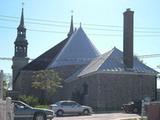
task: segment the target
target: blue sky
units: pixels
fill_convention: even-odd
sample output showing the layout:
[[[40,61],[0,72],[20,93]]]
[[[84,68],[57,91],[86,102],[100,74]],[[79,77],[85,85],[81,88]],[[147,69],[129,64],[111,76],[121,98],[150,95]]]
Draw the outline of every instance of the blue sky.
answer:
[[[158,13],[160,10],[160,0],[23,0],[24,4],[24,9],[25,25],[27,29],[28,51],[28,57],[35,58],[64,39],[67,35],[69,29],[71,13],[73,9],[74,22],[75,27],[79,27],[80,22],[82,23],[82,27],[90,39],[100,52],[102,53],[106,52],[114,47],[114,46],[123,51],[123,34],[122,36],[123,28],[123,13],[127,8],[131,8],[134,12],[134,51],[134,55],[141,55],[160,54],[160,21],[160,14]],[[22,5],[22,0],[1,0],[0,3],[0,57],[12,58],[14,54],[14,42],[16,38],[17,31],[16,28],[19,24],[20,17]],[[142,61],[149,66],[156,69],[156,70],[160,71],[157,67],[157,65],[160,65],[160,57],[156,57],[152,58],[146,58]],[[0,60],[0,69],[4,70],[5,73],[10,73],[13,71],[11,69],[12,61]],[[30,18],[35,20],[28,19]]]

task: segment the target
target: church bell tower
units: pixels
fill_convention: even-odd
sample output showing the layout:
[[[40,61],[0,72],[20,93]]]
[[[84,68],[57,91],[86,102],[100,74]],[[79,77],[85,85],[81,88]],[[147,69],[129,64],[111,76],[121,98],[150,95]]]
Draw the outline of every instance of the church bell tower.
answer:
[[[28,43],[26,39],[26,29],[24,25],[24,21],[23,8],[22,9],[22,10],[20,22],[19,26],[17,28],[17,35],[16,39],[14,43],[15,47],[14,48],[14,55],[12,60],[13,62],[12,68],[13,82],[13,90],[14,88],[14,83],[18,76],[18,75],[23,67],[27,64],[28,64],[29,60],[29,58],[27,56],[27,49]]]

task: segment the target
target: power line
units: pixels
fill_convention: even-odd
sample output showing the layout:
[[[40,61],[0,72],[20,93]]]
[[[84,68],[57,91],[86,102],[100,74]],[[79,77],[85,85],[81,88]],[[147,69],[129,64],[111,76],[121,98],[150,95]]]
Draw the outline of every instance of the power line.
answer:
[[[52,33],[61,34],[65,34],[68,32],[57,31],[43,30],[45,29],[41,30],[43,29],[26,29],[29,31],[39,32]],[[115,37],[120,36],[118,37],[122,36],[122,32],[121,34],[106,34],[108,33],[104,34],[106,33],[100,34],[102,33],[99,34],[95,33],[97,34],[91,33],[87,34],[89,35],[98,36],[104,36],[109,37],[110,36]],[[138,35],[135,34],[135,37],[159,37],[160,35],[159,33],[159,35],[157,34],[140,34],[142,35],[138,34],[140,35],[136,34]],[[16,27],[1,26],[0,25],[0,30],[1,28],[6,29],[16,29]]]
[[[37,21],[46,22],[57,23],[66,24],[70,24],[70,22],[60,21],[47,20],[43,19],[27,18],[25,18],[26,20]],[[94,24],[85,24],[85,23],[82,25],[91,26],[97,26],[110,27],[116,27],[121,28],[122,26],[106,25]],[[4,15],[0,15],[0,17],[10,18],[13,19],[13,18],[18,20],[16,20],[17,21],[18,21],[19,17],[8,16]],[[74,24],[78,24],[80,23],[76,23]],[[13,21],[16,21],[14,19]],[[7,18],[7,20],[8,20],[8,19]],[[12,20],[11,20],[11,21],[12,21]]]
[[[24,18],[27,20],[31,21],[35,21],[37,22],[27,22],[33,24],[48,25],[55,25],[52,23],[54,23],[69,24],[70,22],[61,21],[57,21],[42,19],[28,18]],[[113,25],[99,24],[87,24],[85,23],[82,25],[89,26],[104,27],[119,28],[123,28],[123,26]],[[19,17],[8,16],[4,15],[0,15],[0,17],[4,17],[0,19],[2,20],[9,21],[14,21],[15,22],[16,21],[17,22],[19,18]],[[145,30],[147,29],[152,30],[150,29],[155,30],[160,30],[160,28],[158,27],[134,27],[137,29],[144,29],[142,30],[146,29]],[[44,23],[38,23],[37,21],[42,22]],[[10,18],[8,19],[2,19],[4,18]],[[51,23],[53,24],[48,24],[48,22]],[[10,20],[12,19],[17,19],[15,20]],[[78,24],[80,23],[76,23],[74,24]],[[63,24],[62,26],[64,26]]]
[[[107,32],[121,32],[122,34],[123,30],[119,30],[115,29],[111,28],[113,29],[99,28],[94,28],[84,27],[85,29],[97,31],[97,30],[105,32],[109,31]],[[41,25],[52,26],[64,28],[69,27],[64,25],[50,24],[42,23],[34,22],[29,22],[27,23]],[[138,31],[136,30],[133,32],[138,33],[147,33],[160,34],[160,31]],[[46,30],[34,30],[30,29],[30,31],[35,31],[44,32],[42,31],[46,32],[48,31]],[[11,27],[5,26],[1,26],[1,28],[9,28]],[[8,19],[0,19],[0,20],[4,21],[8,21],[6,20]],[[16,20],[7,20],[9,21],[14,21]],[[49,31],[47,32],[52,32],[53,31]],[[10,28],[13,29],[13,28],[14,27]],[[57,33],[59,32],[54,32]]]
[[[55,21],[51,20],[41,19],[29,18],[25,18],[26,20],[37,21],[45,22],[58,23],[69,24],[71,22],[59,21]],[[0,17],[11,18],[13,18],[19,20],[19,17],[8,16],[4,15],[0,15]]]
[[[51,26],[60,27],[64,27],[62,28],[67,27],[69,26],[62,25],[52,24],[46,23],[32,22],[26,22],[26,23],[40,25]],[[0,18],[0,21],[8,21],[17,22],[17,20],[4,19]]]
[[[151,58],[160,57],[160,54],[150,54],[146,55],[140,55],[135,57],[142,58],[144,59],[145,58]],[[12,58],[6,57],[0,57],[0,60],[12,60]],[[29,60],[35,60],[33,58],[29,58]],[[46,59],[45,58],[45,60],[46,60]]]
[[[95,34],[91,33],[93,34],[89,34],[87,35],[106,36],[110,36],[114,37],[118,36],[122,36],[121,33],[122,35],[123,30],[117,30],[117,28],[122,28],[122,26],[105,25],[90,24],[85,24],[83,25],[95,26],[99,26],[103,27],[101,26],[112,27],[110,28],[95,28],[85,27],[85,29],[92,30],[100,30],[104,32],[120,32],[121,34],[103,34],[105,33],[97,34],[97,33]],[[138,31],[136,30],[133,32],[138,33],[143,33],[146,35],[143,35],[144,34],[136,35],[137,38],[137,36],[140,37],[159,37],[160,35],[158,35],[160,32],[160,31],[146,31],[146,29],[145,28],[141,28],[141,29],[145,29],[145,31]],[[58,31],[55,31],[36,29],[28,29],[26,30],[38,32],[54,33],[58,33],[63,34],[67,32]],[[63,25],[59,25],[51,23],[47,23],[31,22],[27,22],[31,24],[46,25],[48,26],[63,27],[63,28],[68,26]],[[0,17],[3,17],[8,18],[10,19],[8,19],[0,18],[0,20],[5,21],[12,21],[16,22],[19,20],[15,20],[16,19],[18,19],[18,17],[8,16],[4,15],[0,15]],[[67,24],[70,22],[55,21],[49,20],[39,19],[27,18],[28,20],[37,21],[41,21],[45,22],[43,21],[58,23],[63,23]],[[15,29],[16,27],[0,26],[0,28],[9,29]],[[147,28],[150,29],[154,29],[154,28]],[[150,33],[148,34],[147,35],[144,33]],[[160,28],[156,28],[155,29],[159,29]],[[10,18],[12,18],[11,20]],[[14,18],[14,21],[13,19]]]
[[[143,58],[151,58],[160,57],[160,54],[152,54],[148,55],[142,55],[136,57]]]
[[[0,57],[0,60],[10,60],[8,61],[12,60],[12,58]]]
[[[65,34],[67,32],[54,31],[45,30],[33,29],[26,29],[30,31],[41,32],[52,33],[61,34]]]

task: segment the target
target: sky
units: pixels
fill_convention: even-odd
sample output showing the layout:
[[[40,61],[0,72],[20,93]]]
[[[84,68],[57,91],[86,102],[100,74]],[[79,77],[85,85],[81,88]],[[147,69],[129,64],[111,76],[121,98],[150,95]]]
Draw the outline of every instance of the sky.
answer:
[[[81,24],[83,29],[89,38],[96,47],[102,54],[110,50],[115,47],[123,51],[123,11],[124,13],[128,7],[134,12],[134,55],[140,56],[145,55],[160,54],[160,21],[160,14],[158,13],[160,10],[160,0],[0,0],[0,58],[12,58],[14,54],[14,42],[16,38],[17,34],[16,28],[18,27],[20,20],[22,6],[22,2],[24,2],[24,16],[25,26],[27,30],[28,50],[28,57],[32,59],[37,57],[64,39],[65,39],[69,30],[71,15],[73,15],[74,23],[74,27],[78,28]],[[144,63],[158,71],[160,71],[160,69],[156,66],[160,65],[160,57],[151,57],[147,58],[140,58]],[[12,60],[4,60],[0,59],[0,70],[2,70],[6,73],[13,73],[11,68],[12,64]]]

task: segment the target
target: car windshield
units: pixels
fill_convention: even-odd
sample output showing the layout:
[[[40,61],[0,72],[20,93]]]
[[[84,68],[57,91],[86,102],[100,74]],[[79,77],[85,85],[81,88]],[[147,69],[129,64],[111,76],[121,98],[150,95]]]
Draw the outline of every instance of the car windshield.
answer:
[[[18,101],[14,101],[14,104],[16,108],[32,108],[32,107],[22,102]]]

